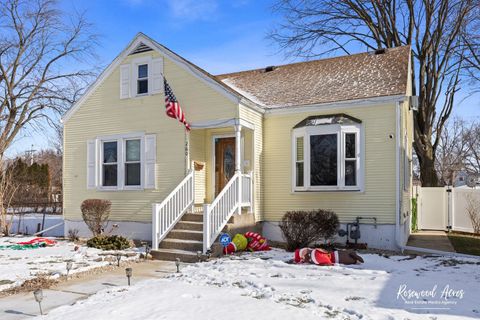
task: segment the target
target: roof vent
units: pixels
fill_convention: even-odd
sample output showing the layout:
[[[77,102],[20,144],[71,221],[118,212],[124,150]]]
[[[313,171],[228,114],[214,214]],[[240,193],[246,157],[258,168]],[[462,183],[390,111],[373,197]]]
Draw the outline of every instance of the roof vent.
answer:
[[[274,66],[267,66],[266,68],[265,66],[264,72],[270,72],[275,70],[277,68]]]
[[[130,55],[136,54],[144,52],[152,51],[153,49],[143,43],[139,43],[135,49],[131,52],[130,51]]]
[[[384,54],[386,51],[386,49],[385,48],[381,48],[374,51],[375,56],[376,55]]]

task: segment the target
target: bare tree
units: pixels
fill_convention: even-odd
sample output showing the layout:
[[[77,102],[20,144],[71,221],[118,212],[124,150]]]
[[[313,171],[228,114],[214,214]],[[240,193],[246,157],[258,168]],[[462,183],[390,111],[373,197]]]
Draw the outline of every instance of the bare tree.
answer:
[[[9,170],[7,166],[0,160],[0,232],[6,235],[10,235],[10,229],[12,225],[14,217],[15,216],[13,211],[9,212],[8,210],[11,208],[11,204],[14,199],[15,195],[17,191],[20,186],[16,180],[14,179],[12,170]]]
[[[466,142],[469,135],[469,128],[467,123],[463,120],[459,118],[454,118],[453,121],[448,121],[442,131],[436,151],[436,170],[438,174],[440,185],[453,185],[457,174],[465,169],[465,164],[467,156],[469,153],[469,146]]]
[[[473,174],[480,175],[480,122],[474,122],[470,127],[468,131],[464,140],[467,148],[468,152],[465,158],[465,166],[464,164],[465,169],[468,173]]]
[[[83,91],[92,73],[87,70],[79,70],[78,66],[94,57],[93,49],[96,44],[96,36],[90,32],[91,28],[82,14],[75,17],[65,15],[57,9],[57,3],[53,0],[3,0],[0,5],[0,160],[6,150],[20,131],[42,124],[53,124],[60,114],[70,107]]]
[[[460,87],[463,71],[468,65],[465,60],[468,42],[475,48],[478,44],[478,39],[472,30],[479,15],[480,5],[478,0],[427,0],[421,1],[405,0],[278,0],[274,9],[285,17],[283,21],[269,36],[289,55],[311,58],[339,51],[349,54],[360,46],[368,50],[373,50],[408,45],[412,47],[412,59],[413,73],[412,82],[413,94],[419,96],[419,109],[415,117],[414,130],[415,142],[414,146],[419,161],[422,186],[436,186],[438,182],[435,166],[435,157],[445,123],[451,114],[455,101],[455,96]]]
[[[476,198],[474,193],[469,193],[465,195],[465,198],[467,203],[466,210],[471,221],[474,232],[474,234],[480,234],[480,200],[477,196]]]

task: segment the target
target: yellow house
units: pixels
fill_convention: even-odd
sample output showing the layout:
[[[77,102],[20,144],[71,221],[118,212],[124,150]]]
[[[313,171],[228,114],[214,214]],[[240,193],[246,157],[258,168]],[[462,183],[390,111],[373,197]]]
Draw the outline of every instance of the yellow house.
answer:
[[[412,101],[410,83],[410,47],[403,47],[334,58],[213,76],[140,32],[103,72],[82,97],[64,116],[64,209],[65,231],[76,229],[87,237],[88,231],[82,220],[80,205],[83,200],[91,198],[109,199],[112,203],[111,224],[119,224],[115,231],[133,239],[151,240],[154,248],[164,253],[166,258],[178,255],[193,257],[195,250],[208,250],[228,221],[235,217],[250,217],[269,239],[281,241],[282,237],[278,224],[284,213],[291,210],[330,209],[338,213],[343,229],[358,221],[361,232],[358,241],[367,243],[370,247],[394,249],[404,246],[409,232],[412,141]],[[179,103],[191,128],[188,132],[182,123],[165,115],[165,80],[172,92],[169,101]],[[348,236],[338,237],[338,241],[355,241]]]

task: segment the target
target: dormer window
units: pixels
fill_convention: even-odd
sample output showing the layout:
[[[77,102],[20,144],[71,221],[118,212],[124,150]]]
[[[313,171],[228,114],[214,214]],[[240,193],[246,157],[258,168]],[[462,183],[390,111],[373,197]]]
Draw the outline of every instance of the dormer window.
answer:
[[[148,92],[148,64],[142,64],[138,66],[137,89],[137,94],[147,94]]]

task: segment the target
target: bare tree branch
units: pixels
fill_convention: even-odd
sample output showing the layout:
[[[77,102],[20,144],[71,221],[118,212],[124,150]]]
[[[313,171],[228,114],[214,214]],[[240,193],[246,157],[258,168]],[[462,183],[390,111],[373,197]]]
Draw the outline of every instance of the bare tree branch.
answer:
[[[446,122],[452,113],[456,94],[461,86],[466,81],[465,74],[467,70],[472,82],[478,80],[480,39],[478,35],[480,10],[480,0],[324,0],[277,0],[273,10],[283,16],[283,20],[268,36],[288,55],[303,57],[308,59],[340,51],[347,54],[358,50],[359,44],[362,49],[370,50],[410,45],[412,49],[412,82],[413,94],[419,96],[419,109],[415,116],[414,126],[415,148],[419,161],[422,184],[426,186],[435,186],[439,183],[435,168],[436,150]]]
[[[53,0],[5,0],[0,6],[0,160],[19,132],[40,123],[49,123],[67,110],[81,94],[94,73],[89,69],[80,70],[78,66],[89,62],[94,57],[94,49],[97,44],[97,38],[82,13],[70,18],[57,9],[57,2]]]

